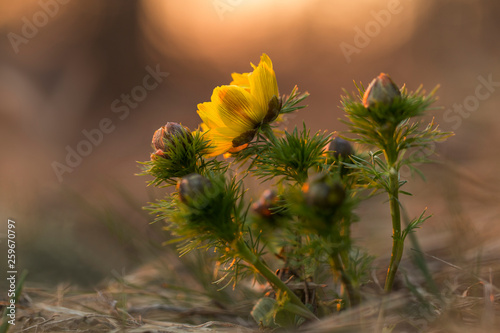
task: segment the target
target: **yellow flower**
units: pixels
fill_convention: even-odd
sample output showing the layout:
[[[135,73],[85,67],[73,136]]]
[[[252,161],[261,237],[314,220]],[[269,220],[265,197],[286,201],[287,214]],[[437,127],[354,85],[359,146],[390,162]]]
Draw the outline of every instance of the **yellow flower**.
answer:
[[[212,149],[208,155],[215,156],[227,152],[235,152],[244,148],[253,138],[261,126],[272,121],[278,116],[281,106],[276,78],[270,58],[264,53],[258,66],[252,65],[254,69],[253,73],[232,74],[233,80],[230,85],[221,86],[214,89],[210,102],[198,104],[198,114],[203,121],[202,128],[208,129],[207,135],[212,144]]]
[[[241,73],[243,74],[237,73],[232,73],[231,77],[232,75],[233,81],[229,84],[232,85],[236,85],[246,89],[246,90],[250,92],[250,88],[249,75],[252,73]]]

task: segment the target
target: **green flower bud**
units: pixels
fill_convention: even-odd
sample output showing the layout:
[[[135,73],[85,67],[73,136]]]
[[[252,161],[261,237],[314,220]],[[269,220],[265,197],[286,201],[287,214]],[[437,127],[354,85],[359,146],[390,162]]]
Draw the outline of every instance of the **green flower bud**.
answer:
[[[331,181],[324,175],[320,175],[303,186],[302,190],[305,195],[305,199],[308,205],[321,209],[329,211],[334,210],[342,204],[345,198],[345,191],[343,187],[340,183]]]
[[[350,142],[339,137],[335,137],[325,148],[326,153],[332,153],[335,159],[339,160],[340,159],[344,160],[348,160],[350,156],[354,154],[354,151],[352,146]]]
[[[160,128],[154,133],[152,141],[152,145],[155,150],[155,152],[152,156],[166,157],[165,153],[167,152],[168,148],[165,142],[171,141],[174,137],[185,136],[192,139],[192,135],[188,128],[174,122],[168,122],[166,125]]]
[[[259,215],[264,218],[270,218],[273,213],[271,208],[275,207],[278,200],[278,198],[275,191],[269,189],[264,191],[258,201],[252,205],[252,210]]]
[[[180,179],[177,184],[177,189],[179,196],[180,201],[186,204],[188,204],[204,193],[205,191],[210,189],[212,186],[211,182],[206,178],[198,174],[193,173],[186,176]]]
[[[363,105],[368,109],[375,107],[378,105],[391,105],[395,98],[400,97],[401,93],[398,87],[387,74],[381,73],[378,77],[372,80],[372,81],[366,90],[363,97]]]

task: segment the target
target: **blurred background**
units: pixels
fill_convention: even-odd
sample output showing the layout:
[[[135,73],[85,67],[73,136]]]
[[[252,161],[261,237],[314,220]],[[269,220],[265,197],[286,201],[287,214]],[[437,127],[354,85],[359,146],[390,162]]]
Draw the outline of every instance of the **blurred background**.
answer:
[[[288,94],[295,85],[311,94],[306,103],[310,106],[289,119],[288,129],[305,122],[312,130],[345,131],[339,106],[342,89],[355,90],[353,81],[367,84],[381,72],[389,73],[398,85],[406,84],[413,91],[422,84],[428,92],[439,84],[437,109],[431,114],[444,130],[453,130],[457,135],[436,147],[438,164],[422,166],[428,182],[416,178],[407,188],[416,196],[404,199],[410,217],[417,215],[426,207],[433,216],[418,233],[425,251],[444,251],[457,264],[498,252],[500,242],[498,165],[500,86],[499,1],[473,0],[414,1],[240,0],[126,1],[26,0],[19,2],[0,0],[0,114],[0,190],[2,250],[5,246],[7,217],[17,221],[18,267],[30,270],[29,282],[69,283],[91,286],[115,274],[125,274],[158,257],[165,237],[160,226],[149,225],[153,218],[140,208],[165,194],[165,190],[148,187],[137,162],[149,160],[152,133],[169,121],[180,122],[194,130],[199,123],[197,104],[209,100],[214,87],[231,82],[230,73],[251,71],[250,62],[257,63],[263,51],[273,60],[281,94]],[[391,246],[390,227],[385,199],[379,196],[359,207],[362,220],[354,229],[358,243],[378,255],[387,255]]]

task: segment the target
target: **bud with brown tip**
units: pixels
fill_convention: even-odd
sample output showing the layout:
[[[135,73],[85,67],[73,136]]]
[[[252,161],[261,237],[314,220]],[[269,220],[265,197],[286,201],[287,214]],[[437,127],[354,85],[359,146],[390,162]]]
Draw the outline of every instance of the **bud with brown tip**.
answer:
[[[180,179],[177,184],[177,189],[179,196],[180,201],[188,205],[199,196],[203,194],[207,190],[211,188],[211,182],[206,178],[198,174],[194,173],[186,176]]]
[[[379,76],[372,80],[365,92],[363,96],[363,105],[368,109],[375,107],[378,105],[391,105],[395,98],[400,97],[401,93],[398,87],[392,80],[389,75],[382,73]]]
[[[154,134],[152,140],[152,145],[155,150],[155,154],[152,154],[152,158],[155,156],[164,157],[168,149],[166,142],[173,140],[174,137],[187,136],[188,138],[192,136],[188,128],[174,122],[168,122],[166,125],[158,129]]]

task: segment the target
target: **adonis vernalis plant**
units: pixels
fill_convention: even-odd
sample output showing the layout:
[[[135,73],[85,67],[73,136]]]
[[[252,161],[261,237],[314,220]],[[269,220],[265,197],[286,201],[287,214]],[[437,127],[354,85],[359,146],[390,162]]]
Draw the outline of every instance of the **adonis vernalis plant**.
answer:
[[[368,281],[372,257],[351,240],[351,224],[358,220],[355,210],[360,201],[368,198],[362,194],[366,188],[388,193],[393,229],[393,248],[384,290],[390,292],[402,257],[405,237],[429,217],[423,214],[402,229],[399,196],[407,193],[400,189],[405,183],[400,176],[401,167],[408,166],[414,170],[423,159],[405,158],[407,151],[424,149],[432,143],[443,140],[451,134],[441,132],[433,122],[423,127],[415,119],[425,113],[434,101],[433,92],[426,96],[421,89],[409,94],[404,87],[400,89],[387,75],[381,74],[365,89],[361,86],[355,96],[349,94],[341,99],[350,131],[356,137],[348,139],[326,132],[313,133],[305,126],[281,133],[275,127],[289,114],[305,107],[300,104],[309,94],[299,94],[296,86],[288,96],[280,96],[275,72],[270,58],[265,53],[250,73],[232,73],[232,83],[214,88],[211,101],[198,104],[198,113],[203,122],[194,132],[179,124],[170,122],[153,133],[151,161],[143,162],[143,174],[153,176],[152,185],[175,186],[174,193],[148,207],[179,240],[180,254],[203,248],[213,248],[224,273],[219,282],[236,283],[250,274],[266,280],[273,292],[262,297],[253,308],[252,315],[260,325],[271,328],[296,326],[362,303],[364,298],[360,287]],[[260,199],[252,203],[245,196],[245,183],[253,177],[273,187],[264,192]],[[272,261],[278,270],[274,273],[268,261]],[[357,143],[356,149],[349,141]],[[216,158],[223,153],[226,158]]]

